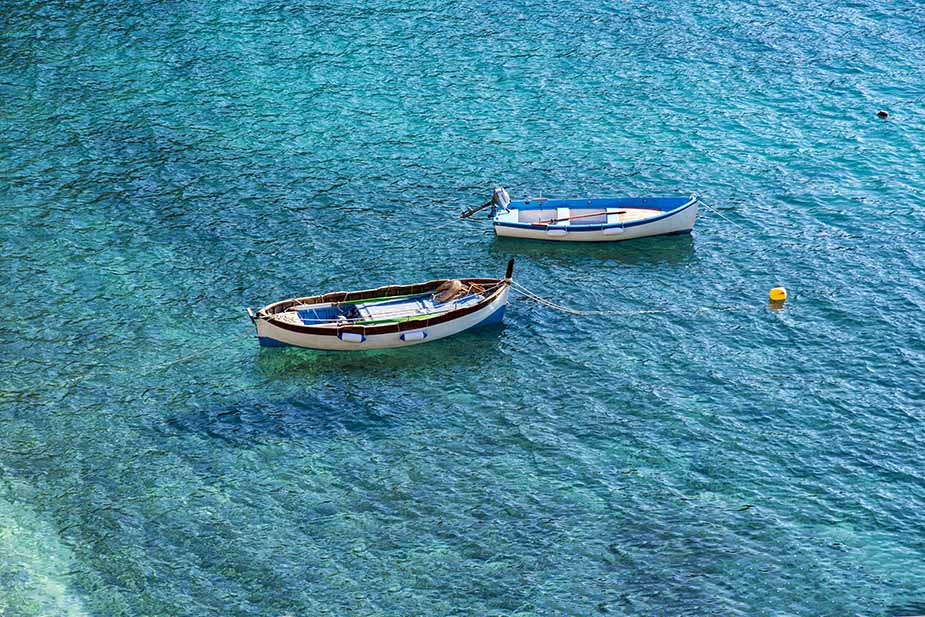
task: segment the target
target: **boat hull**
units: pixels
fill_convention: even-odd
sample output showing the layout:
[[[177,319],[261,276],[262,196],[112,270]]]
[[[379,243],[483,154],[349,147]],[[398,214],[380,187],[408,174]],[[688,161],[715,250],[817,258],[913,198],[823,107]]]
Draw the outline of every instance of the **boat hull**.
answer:
[[[658,213],[650,218],[630,222],[592,225],[572,224],[560,224],[538,225],[503,221],[501,216],[495,216],[494,229],[497,236],[552,241],[609,242],[628,240],[654,236],[690,233],[695,223],[698,206],[697,200],[692,198],[686,205],[671,211]]]
[[[318,334],[298,332],[279,326],[271,320],[259,319],[255,321],[258,339],[262,346],[273,347],[285,347],[289,346],[322,350],[355,351],[405,347],[441,339],[481,326],[501,322],[508,300],[509,286],[505,285],[503,290],[484,306],[475,311],[445,322],[418,328],[380,334],[355,334],[356,328],[350,328],[351,332],[338,332],[332,328],[332,334]]]

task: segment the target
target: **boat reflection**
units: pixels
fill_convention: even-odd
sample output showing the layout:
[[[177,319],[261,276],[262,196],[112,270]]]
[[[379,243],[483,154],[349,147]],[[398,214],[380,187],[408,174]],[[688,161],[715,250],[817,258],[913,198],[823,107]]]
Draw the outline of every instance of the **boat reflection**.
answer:
[[[564,263],[573,263],[578,260],[612,260],[628,265],[664,264],[669,265],[694,263],[698,260],[695,241],[691,234],[670,236],[660,236],[630,240],[623,242],[550,242],[546,241],[495,237],[488,250],[493,255],[512,256],[521,256],[539,260],[550,259]]]
[[[257,357],[257,369],[262,376],[271,380],[304,381],[334,373],[343,378],[354,376],[365,378],[381,376],[388,374],[406,374],[418,371],[463,367],[468,371],[480,372],[503,361],[503,354],[499,353],[506,328],[503,324],[495,324],[468,331],[423,345],[415,345],[403,348],[344,352],[291,348],[260,348]]]

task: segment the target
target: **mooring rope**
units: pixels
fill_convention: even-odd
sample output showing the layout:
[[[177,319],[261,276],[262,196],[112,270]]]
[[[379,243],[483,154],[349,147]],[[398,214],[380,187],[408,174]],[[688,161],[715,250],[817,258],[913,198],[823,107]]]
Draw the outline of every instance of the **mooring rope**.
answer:
[[[588,314],[588,312],[575,309],[556,304],[543,298],[521,285],[516,281],[512,281],[510,286],[526,297],[546,306],[560,311],[580,316]]]
[[[251,338],[255,336],[252,332],[232,339],[226,340],[220,343],[206,347],[195,352],[155,366],[140,373],[140,376],[147,376],[153,373],[165,370],[173,366],[200,356],[219,348],[246,338]],[[68,387],[92,378],[96,374],[93,372],[89,372],[84,375],[64,381],[61,385],[64,387]]]
[[[156,366],[142,373],[143,377],[155,372],[164,370],[172,366],[192,359],[219,348],[246,338],[252,338],[256,335],[249,333],[205,348],[193,353]]]
[[[459,219],[458,218],[454,218],[441,225],[435,227],[431,227],[428,231],[435,231],[443,229],[448,227],[457,223]]]
[[[698,198],[697,203],[698,203],[716,214],[728,222],[742,229],[746,229],[746,227],[736,222],[722,214],[718,209],[714,208],[708,204],[699,199]]]
[[[576,309],[557,304],[531,291],[515,281],[512,281],[511,286],[517,291],[524,296],[539,303],[555,310],[579,316],[606,315],[633,315],[656,314],[663,314],[683,312],[688,312],[682,309],[652,309],[632,311],[618,310],[598,310],[588,311]],[[738,306],[723,306],[721,307],[698,307],[689,312],[717,311],[716,312],[737,310]]]

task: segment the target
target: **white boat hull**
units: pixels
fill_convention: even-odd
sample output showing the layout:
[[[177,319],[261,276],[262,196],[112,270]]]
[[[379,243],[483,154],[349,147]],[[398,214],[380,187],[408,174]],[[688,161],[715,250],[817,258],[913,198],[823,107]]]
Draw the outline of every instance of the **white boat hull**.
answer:
[[[505,285],[503,290],[490,302],[476,311],[439,324],[389,333],[368,335],[355,333],[356,328],[350,328],[351,332],[342,332],[332,335],[322,335],[296,332],[282,327],[267,319],[256,319],[257,335],[262,345],[274,347],[290,346],[323,350],[351,351],[405,347],[448,337],[481,325],[500,322],[505,308],[508,302],[509,286]]]
[[[607,242],[620,241],[653,236],[689,233],[694,225],[699,204],[694,200],[690,205],[675,212],[655,217],[650,221],[645,220],[622,223],[597,225],[563,224],[540,225],[509,223],[502,222],[502,216],[495,216],[494,229],[497,236],[539,240],[562,241]]]

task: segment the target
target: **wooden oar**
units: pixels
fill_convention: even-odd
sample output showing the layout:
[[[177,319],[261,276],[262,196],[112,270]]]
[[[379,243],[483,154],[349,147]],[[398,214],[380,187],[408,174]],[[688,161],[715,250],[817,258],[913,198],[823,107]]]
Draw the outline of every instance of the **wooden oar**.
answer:
[[[612,212],[600,212],[561,218],[557,218],[531,223],[534,225],[546,225],[557,222],[575,219],[579,219],[589,217],[612,214],[626,214],[625,210]]]

